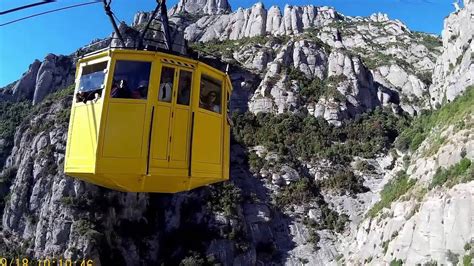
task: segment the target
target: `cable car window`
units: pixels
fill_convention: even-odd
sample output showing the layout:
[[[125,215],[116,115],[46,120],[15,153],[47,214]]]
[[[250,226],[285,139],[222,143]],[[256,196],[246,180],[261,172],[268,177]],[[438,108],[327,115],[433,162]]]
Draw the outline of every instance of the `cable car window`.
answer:
[[[95,64],[84,66],[82,70],[81,76],[79,80],[78,90],[76,96],[76,102],[86,102],[90,100],[96,100],[101,97],[104,86],[104,82],[107,66],[107,62],[103,62]]]
[[[178,96],[177,103],[181,105],[189,105],[190,99],[191,88],[192,80],[192,72],[181,70],[180,73],[178,87]]]
[[[221,113],[221,98],[222,82],[203,74],[201,77],[200,90],[200,107],[213,112],[217,113]]]
[[[175,70],[176,69],[167,67],[162,67],[161,77],[159,91],[159,96],[158,94],[159,101],[163,102],[167,102],[170,103],[172,98],[172,93],[174,81]]]
[[[111,92],[111,97],[114,98],[142,99],[147,99],[148,88],[151,66],[151,62],[144,62],[130,61],[118,60],[115,65],[114,77]]]

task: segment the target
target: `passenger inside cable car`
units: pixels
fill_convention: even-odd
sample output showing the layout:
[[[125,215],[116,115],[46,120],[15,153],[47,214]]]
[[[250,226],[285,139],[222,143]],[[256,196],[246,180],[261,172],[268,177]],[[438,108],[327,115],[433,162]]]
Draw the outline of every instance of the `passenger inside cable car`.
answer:
[[[200,107],[205,109],[216,113],[220,113],[220,101],[221,103],[220,91],[222,86],[221,82],[210,77],[202,74],[201,87]]]
[[[150,74],[151,66],[151,62],[138,62],[132,61],[118,60],[115,65],[114,77],[113,85],[111,90],[111,94],[112,98],[133,99],[146,99],[148,91],[148,82]]]
[[[147,95],[148,86],[148,82],[147,80],[143,80],[139,82],[139,86],[136,89],[132,90],[132,98],[137,99],[146,99]]]
[[[79,81],[79,87],[78,91],[76,95],[76,102],[82,102],[86,103],[88,101],[93,101],[91,100],[97,101],[102,95],[102,91],[104,88],[103,83],[104,85],[104,80],[106,73],[107,63],[106,62],[84,67],[83,70],[82,75]]]
[[[189,105],[191,89],[192,77],[192,73],[188,71],[181,71],[178,86],[178,96],[177,103],[181,105]]]
[[[173,68],[163,67],[163,71],[162,71],[160,84],[159,95],[159,100],[163,102],[166,102],[171,103],[173,85],[174,81],[174,70]]]

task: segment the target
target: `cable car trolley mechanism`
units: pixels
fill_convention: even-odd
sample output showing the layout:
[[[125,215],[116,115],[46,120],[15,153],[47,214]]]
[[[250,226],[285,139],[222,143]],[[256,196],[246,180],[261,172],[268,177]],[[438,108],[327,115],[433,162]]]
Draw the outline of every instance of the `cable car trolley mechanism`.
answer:
[[[232,88],[229,76],[225,73],[200,61],[173,52],[174,45],[171,41],[164,0],[158,2],[157,6],[134,48],[126,47],[127,42],[119,31],[110,8],[110,2],[103,0],[105,9],[113,24],[120,47],[111,46],[103,50],[83,57],[77,62],[75,96],[72,104],[66,152],[64,172],[68,175],[105,187],[122,191],[175,193],[229,179],[230,143],[230,126],[228,122],[228,112],[230,95]],[[161,44],[150,45],[154,42],[147,37],[150,31],[163,33]],[[152,28],[157,15],[161,16],[162,32]]]

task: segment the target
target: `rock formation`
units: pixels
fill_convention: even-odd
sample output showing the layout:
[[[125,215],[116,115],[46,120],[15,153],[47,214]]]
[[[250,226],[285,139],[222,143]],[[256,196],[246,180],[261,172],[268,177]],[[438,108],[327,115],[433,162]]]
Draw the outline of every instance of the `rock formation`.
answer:
[[[28,70],[16,83],[13,87],[13,98],[18,101],[27,100],[31,100],[35,104],[40,102],[49,94],[60,88],[63,88],[73,83],[75,70],[73,62],[71,58],[66,56],[57,56],[53,54],[49,54],[45,58],[43,62],[36,60],[30,65]]]
[[[474,2],[468,0],[464,0],[464,8],[457,12],[451,14],[444,20],[444,29],[442,33],[443,41],[443,53],[438,59],[433,74],[433,86],[430,87],[431,101],[434,108],[443,103],[451,101],[457,96],[463,92],[467,86],[474,84],[474,15]]]
[[[231,12],[231,8],[227,0],[182,0],[175,6],[171,8],[168,12],[170,16],[177,14],[185,13],[203,15],[214,15],[230,13]]]
[[[267,12],[262,3],[258,3],[247,9],[239,8],[235,13],[213,16],[204,16],[186,28],[185,33],[185,37],[191,41],[199,41],[204,42],[216,39],[219,40],[235,40],[247,37],[262,36],[267,34],[274,35],[288,35],[300,33],[311,27],[318,27],[331,22],[340,18],[340,16],[334,9],[327,7],[303,6],[304,7],[286,5],[283,12],[283,14],[278,6],[272,6]]]

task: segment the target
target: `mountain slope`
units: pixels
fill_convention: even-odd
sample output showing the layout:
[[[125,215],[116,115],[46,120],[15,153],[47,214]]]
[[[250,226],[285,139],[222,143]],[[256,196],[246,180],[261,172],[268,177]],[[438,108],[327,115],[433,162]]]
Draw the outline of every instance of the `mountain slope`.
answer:
[[[386,174],[385,180],[390,180],[381,193],[381,200],[373,205],[360,225],[341,245],[351,252],[345,252],[345,261],[350,264],[371,261],[376,264],[400,260],[409,265],[436,261],[438,263],[446,264],[459,257],[461,262],[464,256],[470,256],[470,245],[474,228],[472,223],[474,198],[473,182],[474,178],[474,134],[473,130],[474,116],[474,87],[466,88],[465,94],[431,114],[418,118],[410,128],[402,134],[402,138],[412,141],[407,146],[418,145],[412,152],[402,153],[392,170]],[[403,139],[398,139],[399,147],[403,146]],[[423,131],[418,137],[413,134],[419,134],[420,127]]]
[[[245,265],[264,264],[313,265],[405,262],[409,264],[432,262],[446,263],[454,257],[469,260],[468,242],[471,230],[473,136],[472,123],[473,89],[465,89],[464,95],[435,111],[428,111],[434,102],[443,102],[441,96],[429,93],[445,79],[432,70],[444,64],[449,45],[430,35],[412,32],[401,22],[388,19],[386,15],[376,14],[367,18],[347,17],[328,7],[285,7],[283,13],[274,6],[267,11],[261,3],[232,13],[226,1],[182,1],[170,11],[172,21],[185,32],[194,50],[207,57],[229,64],[234,90],[231,100],[234,121],[230,181],[174,195],[124,193],[108,190],[65,176],[62,172],[72,87],[61,89],[70,84],[74,57],[48,56],[45,61],[33,63],[28,72],[0,98],[9,99],[8,108],[27,109],[29,105],[18,100],[29,100],[36,105],[24,114],[0,116],[0,123],[15,118],[1,137],[7,145],[0,151],[0,159],[8,157],[0,177],[0,206],[2,221],[0,248],[7,256],[90,258],[105,265],[170,264],[192,265],[214,263]],[[464,10],[447,18],[446,25],[456,23],[457,19],[472,17],[472,3],[467,2]],[[464,36],[473,32],[462,30],[464,35],[450,42],[464,46],[469,43]],[[138,13],[133,26],[138,27],[146,21],[147,13]],[[469,75],[470,71],[460,67],[457,76]],[[77,55],[96,46],[92,45],[78,50]],[[46,76],[52,76],[54,81],[45,85]]]

